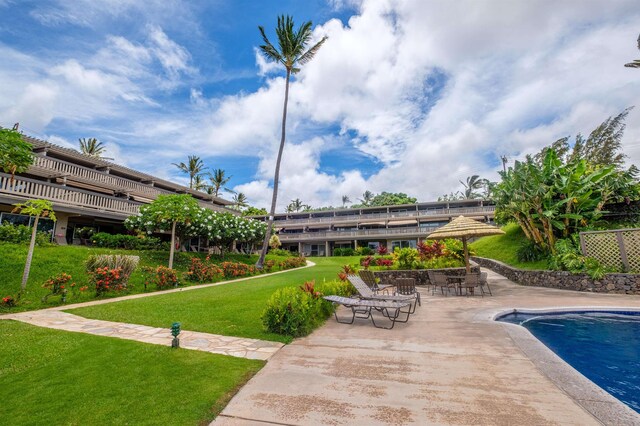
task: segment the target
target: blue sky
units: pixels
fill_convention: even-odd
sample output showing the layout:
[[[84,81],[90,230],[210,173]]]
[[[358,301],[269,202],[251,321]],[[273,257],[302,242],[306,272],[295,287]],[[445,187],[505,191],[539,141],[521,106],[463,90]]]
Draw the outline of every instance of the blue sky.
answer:
[[[640,72],[621,65],[640,56],[635,43],[640,15],[635,2],[623,0],[611,4],[603,0],[516,2],[501,0],[446,2],[409,0],[252,1],[108,0],[42,1],[0,0],[0,13],[6,17],[0,25],[0,123],[7,127],[18,121],[25,133],[74,148],[79,137],[98,137],[116,161],[165,178],[187,182],[170,163],[185,161],[188,154],[199,154],[210,168],[224,168],[233,178],[229,184],[256,205],[265,207],[269,201],[274,158],[278,142],[283,89],[282,72],[260,58],[258,25],[264,25],[271,38],[278,14],[289,13],[299,22],[313,20],[315,40],[328,35],[328,42],[292,83],[287,145],[283,162],[280,208],[296,197],[313,206],[341,204],[342,194],[357,199],[365,190],[406,192],[425,201],[460,188],[459,181],[472,174],[495,179],[501,154],[514,159],[536,151],[560,137],[590,132],[597,124],[640,99]],[[640,104],[629,116],[623,145],[631,163],[640,161]]]

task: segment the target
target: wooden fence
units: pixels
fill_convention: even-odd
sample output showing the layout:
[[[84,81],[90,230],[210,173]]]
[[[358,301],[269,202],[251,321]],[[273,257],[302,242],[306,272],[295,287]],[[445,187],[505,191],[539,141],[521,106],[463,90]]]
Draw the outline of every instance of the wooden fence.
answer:
[[[640,229],[635,228],[633,229],[627,229],[600,231],[580,232],[580,238],[582,253],[586,256],[592,257],[598,260],[601,264],[627,272],[640,272]]]

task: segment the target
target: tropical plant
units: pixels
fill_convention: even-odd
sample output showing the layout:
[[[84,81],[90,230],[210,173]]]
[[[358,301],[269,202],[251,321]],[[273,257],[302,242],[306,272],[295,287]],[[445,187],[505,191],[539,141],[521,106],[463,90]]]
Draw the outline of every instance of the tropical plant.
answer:
[[[239,192],[234,195],[232,199],[236,207],[239,208],[247,206],[247,198],[245,194],[241,192]]]
[[[105,152],[106,148],[104,145],[95,138],[79,138],[79,144],[80,150],[83,154],[98,158],[102,158],[102,154]]]
[[[119,270],[125,288],[131,274],[132,274],[137,267],[140,259],[139,256],[121,255],[113,255],[103,254],[101,255],[90,255],[85,262],[86,270],[90,273],[98,269],[105,268],[108,270]]]
[[[342,198],[342,207],[345,208],[346,206],[346,204],[350,204],[351,202],[350,198],[346,195],[343,195]]]
[[[413,204],[417,202],[417,198],[411,197],[404,193],[395,193],[383,192],[374,196],[370,203],[371,206],[386,206],[408,204]]]
[[[265,44],[260,46],[260,50],[267,60],[282,64],[286,71],[284,104],[283,109],[280,144],[275,166],[272,200],[266,232],[260,255],[256,265],[260,269],[262,269],[268,248],[268,243],[271,233],[277,200],[280,167],[286,134],[286,124],[289,89],[291,74],[295,74],[300,71],[300,67],[311,61],[327,38],[324,37],[310,48],[305,48],[312,37],[312,23],[309,21],[302,24],[296,32],[294,28],[294,23],[292,17],[283,15],[278,18],[276,33],[279,44],[279,50],[268,40],[263,26],[258,27]]]
[[[34,161],[34,157],[32,151],[32,145],[23,140],[19,132],[7,129],[0,129],[0,168],[3,172],[11,174],[11,186],[13,183],[15,174],[25,172]]]
[[[179,225],[183,227],[183,235],[188,232],[185,228],[190,227],[191,222],[195,220],[198,213],[202,212],[197,202],[191,195],[185,194],[179,194],[175,195],[160,195],[151,204],[143,205],[140,209],[140,215],[128,218],[124,224],[131,229],[141,229],[146,228],[148,234],[150,234],[155,230],[171,230],[171,241],[169,263],[169,269],[172,269],[173,265],[174,254],[176,246],[176,230]]]
[[[32,229],[31,238],[26,261],[21,284],[21,291],[25,290],[31,266],[37,233],[38,222],[40,218],[47,218],[55,222],[56,218],[51,201],[45,200],[29,200],[24,203],[19,203],[14,205],[13,212],[34,217],[34,221]]]
[[[269,241],[269,245],[273,250],[278,249],[280,248],[282,244],[278,236],[278,235],[275,234],[271,236]]]
[[[485,186],[485,180],[481,179],[479,175],[473,175],[466,178],[466,182],[458,181],[463,185],[464,189],[463,195],[465,199],[472,199],[481,197],[481,194],[477,191],[481,189]]]
[[[206,169],[206,168],[202,160],[198,156],[194,155],[189,155],[187,163],[182,162],[178,163],[171,163],[175,166],[182,172],[189,175],[190,181],[189,188],[194,189],[194,181],[196,176],[202,174]]]
[[[268,214],[267,210],[263,208],[259,208],[251,206],[248,206],[247,208],[243,210],[242,215],[245,216],[265,216]]]
[[[625,67],[638,68],[640,68],[640,59],[636,59],[629,63],[625,64]],[[640,50],[640,37],[639,35],[637,42],[638,49]]]
[[[305,205],[299,198],[294,199],[296,200],[291,200],[291,202],[288,206],[288,212],[299,212],[304,209]]]
[[[209,185],[206,183],[204,175],[200,174],[194,176],[193,181],[193,189],[197,190],[198,191],[208,191]]]
[[[213,195],[219,198],[221,190],[224,190],[228,192],[233,192],[233,191],[225,187],[232,177],[231,175],[227,177],[225,171],[222,169],[215,169],[210,173],[209,178],[210,184],[207,188],[207,192],[211,195]]]
[[[359,199],[362,205],[366,207],[371,205],[372,201],[373,201],[374,195],[371,191],[367,190],[363,193],[363,197]]]

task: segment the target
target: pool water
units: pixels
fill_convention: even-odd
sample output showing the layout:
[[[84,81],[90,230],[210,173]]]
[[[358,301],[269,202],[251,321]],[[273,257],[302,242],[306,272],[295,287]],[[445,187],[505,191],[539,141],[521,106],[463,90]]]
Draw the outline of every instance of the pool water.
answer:
[[[497,320],[521,325],[527,328],[532,334],[583,375],[636,411],[640,413],[640,312],[574,312],[570,313],[535,314],[513,313],[497,318]]]

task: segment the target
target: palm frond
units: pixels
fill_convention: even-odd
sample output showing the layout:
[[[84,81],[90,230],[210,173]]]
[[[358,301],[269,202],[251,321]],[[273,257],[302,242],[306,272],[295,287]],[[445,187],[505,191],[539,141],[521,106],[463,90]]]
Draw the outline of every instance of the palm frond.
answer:
[[[301,65],[304,65],[311,61],[317,52],[323,44],[327,39],[329,37],[325,36],[317,43],[312,47],[309,49],[299,57],[297,62]]]

